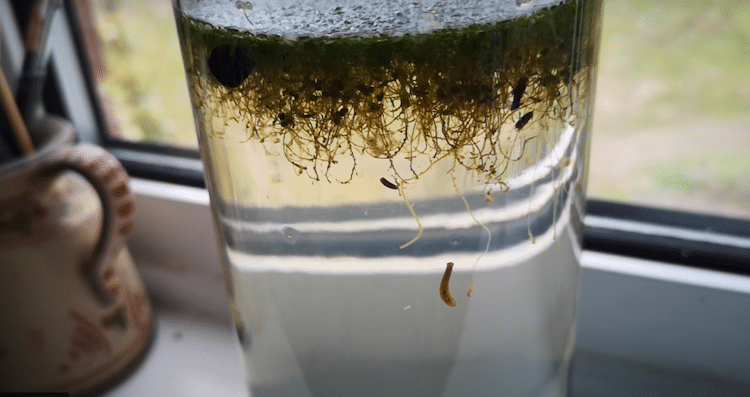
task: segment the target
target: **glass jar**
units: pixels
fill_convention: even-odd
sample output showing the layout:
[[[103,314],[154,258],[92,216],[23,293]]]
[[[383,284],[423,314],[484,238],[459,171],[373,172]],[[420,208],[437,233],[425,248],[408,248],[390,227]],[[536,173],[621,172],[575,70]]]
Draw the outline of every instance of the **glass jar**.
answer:
[[[588,140],[599,38],[601,0],[471,0],[260,0],[256,1],[176,0],[174,6],[202,155],[225,267],[234,317],[253,396],[565,396],[574,341]]]

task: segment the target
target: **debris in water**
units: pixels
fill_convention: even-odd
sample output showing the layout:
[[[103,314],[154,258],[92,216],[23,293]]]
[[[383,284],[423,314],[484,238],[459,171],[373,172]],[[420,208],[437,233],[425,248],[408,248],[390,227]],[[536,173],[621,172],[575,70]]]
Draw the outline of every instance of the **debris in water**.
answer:
[[[449,282],[454,264],[452,262],[448,262],[448,263],[440,284],[440,296],[444,303],[451,307],[456,307],[456,302],[449,292]]]

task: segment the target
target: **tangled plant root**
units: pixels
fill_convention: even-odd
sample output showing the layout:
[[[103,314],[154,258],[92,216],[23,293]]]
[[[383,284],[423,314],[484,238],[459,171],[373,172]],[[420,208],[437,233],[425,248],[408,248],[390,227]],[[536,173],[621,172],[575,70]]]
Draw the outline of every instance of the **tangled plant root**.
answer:
[[[538,138],[546,143],[556,141],[557,137],[539,135],[551,133],[550,123],[570,124],[576,103],[583,103],[588,71],[577,54],[592,53],[591,44],[579,36],[583,28],[579,13],[586,1],[570,0],[563,4],[526,17],[498,23],[440,30],[426,34],[356,38],[299,38],[291,41],[279,36],[257,35],[222,29],[184,17],[178,18],[178,25],[193,47],[183,53],[194,105],[204,122],[219,118],[245,127],[246,140],[262,144],[267,155],[282,156],[299,175],[318,181],[347,184],[357,175],[357,159],[370,158],[386,161],[395,181],[379,179],[385,188],[397,190],[418,226],[417,236],[399,247],[405,249],[420,239],[424,229],[405,193],[407,184],[414,182],[443,160],[448,160],[450,177],[471,218],[488,234],[487,245],[474,264],[490,249],[491,231],[475,217],[453,174],[457,169],[476,174],[485,185],[485,201],[491,205],[493,186],[507,192],[506,176],[513,163],[532,164],[532,158],[525,158],[528,142]],[[441,298],[449,307],[456,304],[447,288],[453,264],[449,262],[440,289]],[[466,294],[471,296],[475,284],[471,283]],[[209,132],[221,137],[222,128]]]
[[[389,161],[398,187],[416,180],[438,162],[448,157],[455,166],[480,175],[486,184],[502,183],[509,166],[523,158],[526,143],[538,135],[526,131],[543,131],[543,125],[536,124],[565,119],[571,107],[569,92],[576,89],[578,66],[572,61],[576,0],[532,15],[491,25],[479,25],[400,37],[378,36],[363,38],[303,38],[289,40],[276,36],[253,35],[214,28],[184,17],[178,24],[202,50],[186,54],[192,92],[204,93],[193,100],[206,118],[218,116],[245,126],[248,139],[264,144],[268,153],[281,155],[298,173],[317,181],[324,180],[346,184],[356,175],[357,159],[363,156]],[[417,164],[415,159],[429,159],[426,164]],[[331,175],[348,175],[339,180]]]

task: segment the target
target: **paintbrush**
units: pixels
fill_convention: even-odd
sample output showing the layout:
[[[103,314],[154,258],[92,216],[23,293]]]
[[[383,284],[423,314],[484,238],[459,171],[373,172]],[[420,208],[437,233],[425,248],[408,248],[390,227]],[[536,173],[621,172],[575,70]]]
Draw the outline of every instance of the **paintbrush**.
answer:
[[[18,149],[25,155],[32,153],[34,149],[31,139],[18,107],[17,107],[5,76],[4,72],[0,68],[0,100],[4,112],[7,118],[9,126],[14,138]],[[8,148],[9,156],[12,156],[13,148]]]
[[[26,52],[23,66],[16,95],[16,102],[24,120],[27,126],[31,126],[33,122],[44,114],[43,101],[43,89],[47,74],[47,68],[49,56],[49,36],[54,15],[61,4],[61,0],[39,0],[35,4],[31,18],[29,22],[26,38]]]

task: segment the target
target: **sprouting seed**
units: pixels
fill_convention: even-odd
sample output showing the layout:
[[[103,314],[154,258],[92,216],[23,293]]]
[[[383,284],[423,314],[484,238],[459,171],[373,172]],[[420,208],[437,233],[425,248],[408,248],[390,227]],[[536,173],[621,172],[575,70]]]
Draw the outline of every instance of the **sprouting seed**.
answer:
[[[245,2],[241,1],[237,1],[234,6],[238,9],[236,10],[242,11],[244,15],[246,20],[252,25],[254,24],[251,22],[247,13],[248,11],[252,11],[253,7],[253,5],[250,1]]]
[[[380,178],[380,182],[386,187],[390,189],[397,190],[398,190],[398,186],[394,184],[385,178]]]
[[[527,85],[528,79],[524,76],[519,79],[512,92],[513,94],[513,101],[510,108],[511,111],[518,109],[520,106],[520,102]]]
[[[250,11],[253,9],[253,5],[250,1],[245,2],[241,1],[236,1],[235,6],[238,10],[243,11]]]
[[[456,301],[451,295],[449,291],[449,282],[454,264],[452,262],[448,262],[444,273],[441,281],[439,290],[441,298],[445,304],[451,307],[456,307]]]
[[[254,55],[250,49],[242,46],[231,47],[227,45],[223,45],[217,47],[212,50],[207,61],[210,72],[219,83],[228,88],[235,88],[241,85],[254,69],[256,65]]]
[[[515,125],[516,130],[520,130],[521,129],[530,121],[533,116],[533,111],[527,113],[523,115]]]

